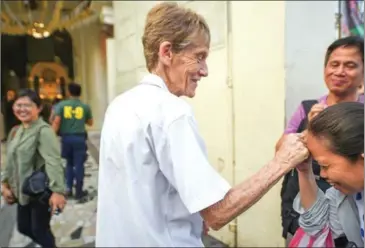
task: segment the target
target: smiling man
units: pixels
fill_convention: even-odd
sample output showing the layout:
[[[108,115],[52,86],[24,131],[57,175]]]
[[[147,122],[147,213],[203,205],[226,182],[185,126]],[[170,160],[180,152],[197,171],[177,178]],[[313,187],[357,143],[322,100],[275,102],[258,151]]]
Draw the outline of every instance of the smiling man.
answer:
[[[208,75],[206,59],[209,52],[210,34],[209,27],[201,16],[190,10],[180,7],[175,3],[161,3],[153,8],[148,14],[142,39],[147,68],[150,73],[143,78],[139,85],[115,98],[108,108],[105,117],[101,136],[96,239],[96,247],[202,247],[203,219],[207,226],[217,230],[224,226],[255,203],[288,171],[308,156],[308,151],[302,143],[298,141],[300,135],[290,135],[274,159],[246,181],[232,188],[214,169],[209,163],[204,143],[198,131],[197,125],[192,109],[180,96],[194,97],[200,79]]]

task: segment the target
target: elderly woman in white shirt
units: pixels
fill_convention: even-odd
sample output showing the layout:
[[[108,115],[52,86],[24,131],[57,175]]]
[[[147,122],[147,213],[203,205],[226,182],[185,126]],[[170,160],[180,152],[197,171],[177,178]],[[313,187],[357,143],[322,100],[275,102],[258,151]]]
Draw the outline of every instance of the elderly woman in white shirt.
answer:
[[[321,166],[321,177],[325,178],[333,187],[328,190],[325,194],[317,187],[314,175],[308,164],[302,164],[297,167],[299,179],[300,192],[294,202],[294,207],[301,215],[299,221],[300,226],[308,233],[314,233],[318,232],[328,225],[332,233],[334,239],[345,236],[349,242],[359,247],[364,247],[364,210],[363,212],[364,196],[364,104],[355,102],[344,102],[329,107],[320,112],[309,124],[307,138],[307,146],[311,153],[314,159],[318,161]]]
[[[204,142],[199,133],[196,121],[191,107],[181,96],[194,97],[200,80],[208,75],[207,59],[210,45],[210,32],[207,24],[202,16],[175,3],[162,2],[152,8],[147,15],[142,41],[147,67],[149,72],[138,85],[116,97],[108,107],[105,117],[101,136],[97,223],[96,230],[96,247],[203,247],[201,236],[203,228],[203,222],[214,230],[218,230],[256,203],[284,175],[308,157],[308,150],[299,138],[299,134],[289,135],[283,145],[272,160],[255,174],[243,182],[232,187],[209,163]]]

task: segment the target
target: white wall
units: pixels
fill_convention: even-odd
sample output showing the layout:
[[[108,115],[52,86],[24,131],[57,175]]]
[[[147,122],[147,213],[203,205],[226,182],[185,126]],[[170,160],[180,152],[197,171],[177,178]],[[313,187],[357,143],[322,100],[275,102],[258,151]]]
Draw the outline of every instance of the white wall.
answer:
[[[232,1],[232,40],[234,104],[235,122],[235,180],[237,184],[249,178],[272,159],[274,155],[274,147],[277,139],[283,131],[285,88],[284,75],[284,39],[285,7],[284,1]],[[247,211],[238,217],[238,247],[284,247],[284,242],[281,236],[280,205],[280,183],[269,191],[263,198]]]
[[[285,26],[286,30],[285,35],[285,53],[286,109],[286,119],[290,118],[297,107],[302,100],[316,98],[327,92],[323,79],[323,69],[324,57],[327,46],[337,38],[337,31],[335,28],[335,14],[337,11],[337,1],[285,1],[286,13],[286,17]]]
[[[107,74],[107,86],[108,104],[117,96],[117,92],[115,90],[117,86],[116,81],[116,70],[117,72],[116,63],[116,55],[115,40],[114,38],[110,38],[106,40],[106,44]]]
[[[113,1],[114,16],[115,22],[114,30],[116,51],[115,49],[117,58],[116,61],[116,86],[115,90],[117,94],[125,91],[136,85],[147,71],[145,65],[142,43],[142,37],[144,24],[147,13],[156,2],[157,1]]]

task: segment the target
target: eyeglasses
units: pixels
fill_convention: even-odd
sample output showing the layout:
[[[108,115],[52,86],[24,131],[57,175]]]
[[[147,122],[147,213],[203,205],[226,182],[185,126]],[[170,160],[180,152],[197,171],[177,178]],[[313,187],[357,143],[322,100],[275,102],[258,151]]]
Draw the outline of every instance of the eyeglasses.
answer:
[[[29,103],[25,104],[16,103],[18,104],[14,104],[14,109],[15,109],[19,110],[23,108],[27,110],[31,110],[33,108],[33,104]]]

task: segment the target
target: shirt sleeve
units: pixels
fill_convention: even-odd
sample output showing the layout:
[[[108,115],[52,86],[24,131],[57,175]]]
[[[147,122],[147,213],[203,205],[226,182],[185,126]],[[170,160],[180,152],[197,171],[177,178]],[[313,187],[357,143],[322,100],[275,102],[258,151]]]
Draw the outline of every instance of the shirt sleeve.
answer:
[[[14,126],[9,133],[7,141],[7,154],[5,160],[5,165],[3,170],[1,173],[1,182],[4,183],[8,183],[9,177],[10,162],[11,160],[11,154],[10,150],[11,148],[10,144],[13,140],[15,136],[18,129],[18,126]]]
[[[162,172],[177,191],[186,207],[191,214],[198,212],[214,204],[223,199],[231,187],[225,179],[209,164],[204,143],[197,131],[197,126],[193,117],[183,116],[173,122],[168,128],[164,136],[161,147],[158,148],[157,156],[160,164],[160,168]]]
[[[9,156],[6,156],[4,169],[2,170],[1,175],[1,183],[3,183],[7,184],[9,179],[9,166],[10,160]]]
[[[38,150],[45,162],[45,169],[50,181],[50,189],[54,192],[61,193],[65,193],[65,187],[64,172],[62,164],[61,154],[60,150],[60,146],[57,140],[57,138],[53,130],[49,127],[45,127],[40,130],[39,145]]]
[[[295,112],[292,116],[288,123],[286,128],[284,132],[284,134],[296,133],[301,123],[306,117],[304,109],[302,104],[301,103]]]
[[[89,105],[86,105],[85,109],[86,111],[86,119],[85,117],[86,121],[92,119],[93,118],[91,109]]]
[[[304,209],[301,204],[300,194],[299,192],[293,202],[293,209],[300,214],[299,224],[305,232],[312,235],[316,235],[320,232],[328,225],[330,228],[335,239],[345,234],[340,223],[337,212],[336,190],[332,186],[325,193],[318,188],[317,191],[317,196],[316,200],[312,206],[307,210]]]

